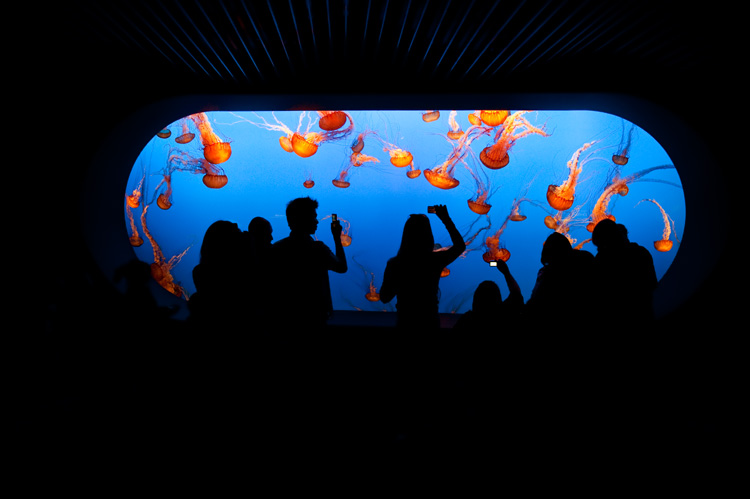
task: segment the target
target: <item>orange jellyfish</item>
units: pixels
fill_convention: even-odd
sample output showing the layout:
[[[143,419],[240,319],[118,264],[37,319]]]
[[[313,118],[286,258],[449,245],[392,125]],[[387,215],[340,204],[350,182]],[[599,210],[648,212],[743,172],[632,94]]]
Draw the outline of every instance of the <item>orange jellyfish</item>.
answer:
[[[351,149],[353,153],[360,153],[363,149],[365,144],[364,139],[367,135],[375,133],[374,131],[370,130],[366,130],[363,132],[359,133],[357,137],[354,140],[351,145]]]
[[[464,162],[464,158],[471,152],[470,146],[473,140],[482,135],[490,133],[491,128],[474,125],[466,130],[458,141],[448,141],[451,145],[452,151],[444,162],[432,169],[428,169],[424,170],[425,177],[430,184],[441,189],[453,189],[459,185],[459,180],[454,177],[455,172],[455,168],[458,162]]]
[[[552,208],[562,211],[569,209],[573,204],[575,197],[575,193],[578,177],[582,170],[583,164],[579,160],[581,153],[591,147],[596,141],[586,143],[574,153],[572,157],[567,163],[570,172],[568,177],[562,185],[549,185],[547,192],[547,201]]]
[[[503,124],[506,119],[509,115],[509,110],[479,110],[479,118],[485,125],[493,127],[498,126]]]
[[[315,183],[312,177],[312,173],[308,172],[306,176],[306,178],[303,183],[303,186],[308,189],[314,187]]]
[[[133,208],[137,208],[140,206],[142,194],[142,190],[145,179],[145,172],[144,175],[141,179],[138,184],[130,195],[126,195],[126,202],[129,207]]]
[[[487,167],[491,169],[498,169],[502,168],[508,164],[510,159],[508,153],[510,149],[518,139],[531,134],[538,134],[546,137],[548,134],[543,129],[532,126],[523,116],[527,111],[519,111],[509,116],[502,117],[503,126],[497,129],[493,144],[483,149],[480,154],[480,161]],[[482,111],[482,113],[488,113],[491,111]],[[492,111],[492,113],[499,113],[499,111]],[[495,122],[498,120],[492,120],[489,122]],[[483,117],[482,121],[487,123]]]
[[[159,131],[156,135],[160,138],[165,139],[171,136],[171,130],[168,129],[170,128],[163,128],[163,129]]]
[[[307,158],[315,154],[318,149],[320,144],[324,142],[341,138],[348,135],[354,129],[354,123],[348,113],[341,111],[349,120],[350,124],[347,128],[333,130],[322,133],[310,132],[310,123],[304,132],[301,131],[301,125],[306,113],[301,113],[297,131],[291,136],[291,143],[293,151],[301,157]]]
[[[482,124],[482,119],[481,121],[480,115],[481,111],[477,110],[472,113],[468,113],[468,119],[472,126],[473,125],[478,126]]]
[[[661,205],[655,199],[644,199],[639,202],[648,201],[656,205],[659,209],[661,213],[664,224],[664,229],[662,235],[662,239],[654,241],[654,246],[657,251],[662,252],[667,252],[671,250],[673,246],[673,241],[670,240],[671,233],[673,229],[674,222]]]
[[[622,131],[620,143],[616,153],[612,155],[612,160],[616,165],[621,166],[625,165],[629,160],[629,152],[634,132],[636,127],[632,124],[626,135],[626,129],[625,120],[622,120]]]
[[[223,169],[203,159],[203,170],[204,175],[202,179],[203,182],[206,187],[214,189],[218,189],[224,187],[228,182],[228,177],[224,173]]]
[[[375,302],[380,301],[380,296],[374,284],[374,273],[370,272],[371,277],[370,278],[369,287],[368,291],[365,296],[366,299],[371,302]]]
[[[151,264],[151,274],[158,284],[171,293],[178,297],[186,297],[185,291],[181,285],[175,281],[171,271],[181,260],[191,247],[190,245],[182,252],[173,256],[169,259],[166,259],[160,247],[150,232],[148,228],[146,217],[149,205],[143,207],[141,215],[141,224],[144,234],[152,247],[154,260]]]
[[[205,112],[195,114],[189,116],[198,128],[200,134],[201,142],[203,146],[203,153],[206,160],[213,164],[219,164],[228,160],[231,155],[231,144],[222,140],[214,131]]]
[[[423,121],[427,122],[431,122],[435,121],[440,118],[440,114],[439,110],[429,110],[422,113],[422,117]]]
[[[413,179],[419,177],[421,174],[421,170],[415,168],[413,162],[409,165],[410,169],[406,171],[406,174],[408,178]]]
[[[171,178],[171,174],[164,174],[163,178],[156,188],[157,192],[161,185],[166,185],[165,191],[159,194],[157,198],[157,206],[164,210],[168,210],[172,205],[172,197]]]
[[[446,135],[449,138],[453,140],[458,140],[462,137],[464,133],[461,129],[455,118],[457,113],[457,110],[452,110],[449,116],[449,124],[450,128]]]
[[[368,162],[380,162],[377,158],[359,153],[353,153],[349,156],[349,160],[343,167],[336,178],[332,180],[333,185],[342,188],[346,188],[350,186],[350,182],[348,181],[349,173],[352,167],[359,167]]]
[[[130,204],[126,202],[126,206],[125,206],[130,226],[131,232],[129,239],[131,246],[138,247],[142,245],[144,241],[140,236],[136,226],[133,214],[131,208]]]
[[[495,261],[499,260],[506,261],[510,258],[510,252],[505,247],[501,247],[499,239],[507,226],[510,216],[507,216],[500,228],[492,235],[486,238],[484,244],[485,251],[482,256],[483,260],[487,262]]]
[[[253,113],[262,120],[262,123],[257,123],[250,120],[235,113],[229,113],[240,119],[238,121],[233,123],[229,123],[230,126],[240,121],[245,122],[264,129],[274,131],[278,131],[286,134],[279,137],[279,143],[283,150],[290,153],[294,151],[291,140],[294,134],[294,131],[290,129],[287,125],[280,121],[272,111],[272,115],[276,123],[274,124],[270,123],[263,117],[255,113]]]
[[[522,214],[520,211],[520,206],[522,202],[532,202],[526,198],[522,198],[517,200],[515,198],[512,204],[511,213],[509,216],[509,221],[522,221],[526,220],[527,216]]]
[[[346,122],[348,115],[342,111],[318,111],[319,118],[318,125],[321,129],[328,131],[336,130],[342,127]]]
[[[181,119],[182,133],[175,138],[175,142],[179,144],[186,144],[190,142],[194,139],[195,135],[194,133],[190,132],[188,124],[188,120],[186,117]]]
[[[611,199],[616,193],[622,196],[626,196],[629,192],[628,184],[639,180],[644,176],[649,173],[656,170],[674,168],[673,165],[659,165],[661,166],[651,167],[622,178],[616,173],[597,200],[592,210],[587,227],[588,232],[592,232],[597,223],[606,218],[616,221],[614,215],[607,212],[608,206]],[[675,185],[669,182],[664,182]]]
[[[489,179],[483,171],[476,172],[466,164],[466,168],[469,172],[475,181],[476,187],[475,195],[467,201],[470,210],[478,214],[483,215],[487,214],[490,210],[492,206],[487,201],[491,195],[490,190],[490,183]]]

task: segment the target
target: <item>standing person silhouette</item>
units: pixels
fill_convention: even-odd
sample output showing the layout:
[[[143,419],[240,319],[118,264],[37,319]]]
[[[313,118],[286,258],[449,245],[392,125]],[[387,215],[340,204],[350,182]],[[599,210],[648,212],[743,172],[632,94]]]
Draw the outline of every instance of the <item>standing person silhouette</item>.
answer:
[[[499,272],[504,276],[509,292],[508,296],[504,301],[499,287],[495,281],[491,280],[482,281],[477,287],[473,295],[472,309],[464,313],[454,325],[454,329],[460,329],[472,331],[476,331],[480,334],[490,331],[512,330],[519,320],[524,303],[524,299],[519,285],[512,275],[506,262],[498,259],[496,266]]]
[[[308,328],[325,327],[333,310],[328,271],[345,273],[348,267],[341,239],[342,225],[336,220],[330,225],[336,252],[332,252],[326,244],[313,238],[318,226],[317,210],[319,202],[306,196],[289,201],[286,210],[287,221],[291,235],[274,243],[271,249],[272,276],[275,286],[273,297],[276,316],[273,320],[283,330],[292,327],[292,335]]]
[[[268,332],[272,325],[269,321],[269,308],[272,298],[269,291],[273,277],[269,263],[273,238],[273,231],[271,223],[263,217],[257,216],[249,222],[247,231],[243,233],[245,246],[243,257],[244,263],[243,267],[247,310],[252,312],[254,317],[249,318],[251,329],[258,329],[264,332]]]
[[[429,218],[422,214],[411,214],[404,226],[401,243],[397,255],[389,260],[386,267],[380,292],[381,302],[387,303],[397,296],[397,327],[404,328],[432,329],[440,326],[438,310],[439,298],[439,281],[442,270],[462,254],[466,247],[465,243],[450,217],[447,208],[443,205],[437,205],[434,212],[447,229],[453,245],[444,251],[434,251],[434,239]]]

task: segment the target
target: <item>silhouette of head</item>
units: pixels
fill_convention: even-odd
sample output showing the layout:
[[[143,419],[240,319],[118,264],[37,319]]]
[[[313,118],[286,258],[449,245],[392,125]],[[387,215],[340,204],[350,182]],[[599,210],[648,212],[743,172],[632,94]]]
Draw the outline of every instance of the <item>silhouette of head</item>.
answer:
[[[237,250],[237,245],[239,244],[241,232],[237,224],[229,221],[220,220],[212,223],[206,231],[203,240],[200,252],[200,258],[201,262],[213,262],[232,257]]]
[[[472,310],[477,313],[488,313],[497,312],[502,305],[502,295],[499,287],[494,281],[486,280],[478,284],[473,296]]]
[[[541,263],[544,265],[553,264],[562,260],[573,250],[569,240],[563,235],[557,232],[554,232],[549,235],[544,244],[541,255]]]
[[[618,224],[614,221],[610,219],[604,219],[597,223],[592,233],[592,242],[599,250],[617,247],[627,242],[627,230],[624,225]]]
[[[424,214],[412,214],[406,222],[404,226],[400,248],[398,252],[399,256],[418,256],[430,253],[433,249],[434,245],[434,238],[429,219]]]
[[[318,222],[317,215],[318,201],[309,197],[301,197],[290,201],[287,205],[286,212],[287,222],[289,227],[292,232],[298,232],[308,234],[314,234],[317,229]]]
[[[259,246],[268,246],[273,240],[272,231],[273,233],[272,227],[269,221],[262,217],[254,217],[248,225],[248,234],[252,244],[255,244]]]

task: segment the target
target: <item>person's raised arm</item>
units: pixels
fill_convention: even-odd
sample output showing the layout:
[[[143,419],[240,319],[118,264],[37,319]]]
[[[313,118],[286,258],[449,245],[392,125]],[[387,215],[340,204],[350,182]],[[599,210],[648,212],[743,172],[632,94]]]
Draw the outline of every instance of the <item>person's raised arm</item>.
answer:
[[[329,270],[339,273],[345,273],[348,269],[346,257],[341,239],[342,227],[340,222],[337,220],[331,223],[331,230],[334,240],[336,261]]]
[[[509,290],[509,300],[512,296],[516,300],[520,299],[523,303],[523,298],[520,286],[512,275],[508,266],[506,262],[498,259],[497,264],[497,268],[503,275],[505,279],[506,284]]]
[[[444,225],[448,232],[451,239],[452,245],[449,249],[444,252],[449,260],[448,264],[453,261],[465,251],[466,245],[462,237],[448,213],[447,207],[444,205],[435,205],[435,213]]]

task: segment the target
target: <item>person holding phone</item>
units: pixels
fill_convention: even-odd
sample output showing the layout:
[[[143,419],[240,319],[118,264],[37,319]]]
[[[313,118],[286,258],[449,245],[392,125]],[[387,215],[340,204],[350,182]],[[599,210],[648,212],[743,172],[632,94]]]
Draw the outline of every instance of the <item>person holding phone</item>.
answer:
[[[429,218],[423,214],[411,214],[404,225],[400,247],[397,254],[387,262],[379,297],[384,304],[396,298],[397,327],[404,328],[433,329],[440,327],[438,310],[439,298],[439,281],[442,270],[462,254],[466,247],[465,243],[450,217],[447,208],[443,205],[428,207],[428,213],[434,213],[446,228],[450,236],[452,245],[446,249],[434,252],[434,238]]]
[[[280,331],[291,327],[295,333],[304,328],[325,326],[332,311],[332,303],[329,276],[329,271],[344,273],[348,270],[346,257],[341,240],[342,225],[335,218],[330,226],[335,248],[333,252],[326,244],[313,238],[318,226],[317,210],[318,202],[310,197],[296,198],[289,202],[286,209],[287,222],[290,229],[290,235],[274,244],[271,248],[273,271],[275,278],[273,299],[277,324]]]

